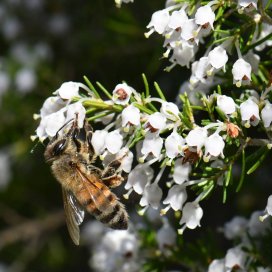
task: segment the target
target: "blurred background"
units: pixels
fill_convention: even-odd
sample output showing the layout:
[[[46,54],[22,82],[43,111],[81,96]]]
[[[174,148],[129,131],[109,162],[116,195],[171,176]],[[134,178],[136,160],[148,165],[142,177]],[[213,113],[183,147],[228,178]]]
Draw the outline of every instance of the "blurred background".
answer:
[[[140,74],[145,73],[150,83],[157,80],[170,102],[174,101],[180,86],[189,74],[188,70],[177,67],[169,73],[162,71],[169,63],[161,58],[163,51],[161,38],[155,35],[148,39],[143,36],[153,12],[164,7],[165,0],[136,1],[132,4],[123,5],[121,9],[116,8],[113,0],[84,1],[60,0],[1,0],[0,5],[0,183],[0,271],[92,271],[88,263],[92,252],[86,244],[79,247],[74,246],[67,232],[64,219],[61,189],[50,172],[49,166],[44,163],[43,153],[45,148],[42,144],[35,145],[30,139],[38,125],[38,121],[33,120],[33,114],[38,113],[45,99],[65,81],[82,81],[85,74],[92,82],[99,81],[110,91],[123,80],[140,92],[144,87]],[[265,207],[268,184],[269,175],[257,172],[255,176],[262,175],[261,185],[256,188],[254,179],[238,198],[233,194],[225,205],[221,204],[222,195],[211,197],[209,203],[205,203],[204,210],[210,209],[210,213],[204,212],[203,228],[190,234],[185,234],[185,240],[194,243],[198,238],[215,229],[231,218],[233,213],[242,213],[249,215],[252,210]],[[132,199],[127,204],[133,212],[136,209]],[[140,219],[136,216],[136,221]]]

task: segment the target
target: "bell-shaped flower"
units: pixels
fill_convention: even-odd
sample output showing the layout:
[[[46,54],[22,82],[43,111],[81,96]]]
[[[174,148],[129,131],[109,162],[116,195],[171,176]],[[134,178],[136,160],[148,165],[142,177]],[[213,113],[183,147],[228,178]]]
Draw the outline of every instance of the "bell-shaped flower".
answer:
[[[227,115],[234,113],[236,109],[236,105],[233,99],[233,98],[230,97],[225,95],[217,95],[217,105],[219,109]]]
[[[203,27],[203,28],[207,28],[209,25],[213,30],[213,24],[215,20],[215,14],[209,5],[204,5],[206,6],[199,7],[196,12],[195,16],[195,20],[196,24],[197,24]]]
[[[257,10],[257,0],[238,0],[238,6],[239,6],[242,8],[238,11],[240,12],[244,11],[244,10],[248,12],[251,11],[255,9]]]
[[[159,246],[160,251],[161,251],[166,255],[172,254],[171,253],[171,251],[169,249],[174,247],[176,244],[177,235],[175,230],[173,228],[169,223],[169,222],[165,217],[163,221],[163,226],[159,229],[156,235],[156,239]]]
[[[163,102],[161,106],[160,111],[166,118],[171,120],[174,121],[178,120],[179,119],[178,114],[179,116],[179,110],[176,104],[175,104],[171,102]]]
[[[184,24],[181,32],[181,36],[185,41],[196,42],[196,44],[198,43],[198,39],[196,38],[197,34],[197,32],[196,32],[198,27],[194,19],[187,19]]]
[[[133,170],[129,173],[126,185],[125,184],[125,189],[128,190],[132,189],[128,195],[125,195],[128,197],[132,190],[133,190],[138,194],[142,195],[145,187],[152,179],[154,175],[154,170],[150,167],[151,166],[138,164]]]
[[[66,118],[66,122],[67,122],[74,119],[77,114],[78,125],[81,129],[83,126],[84,122],[86,113],[86,109],[83,106],[81,102],[75,102],[77,103],[69,104],[67,107]]]
[[[117,84],[113,91],[112,99],[115,104],[126,105],[128,102],[133,91],[132,87],[131,87],[126,84],[127,83]]]
[[[182,185],[178,185],[176,184],[169,189],[168,194],[166,198],[163,202],[163,204],[168,205],[169,205],[169,208],[171,207],[174,211],[182,210],[183,205],[187,199],[187,195],[186,188]],[[161,212],[163,214],[165,213],[164,210],[166,211],[169,209],[163,209]]]
[[[169,61],[175,64],[177,64],[181,66],[185,66],[189,68],[189,65],[194,59],[196,51],[196,46],[185,41],[179,46],[177,46],[173,48],[173,52],[171,57],[170,57]],[[173,67],[171,66],[170,66],[171,68]]]
[[[200,61],[195,61],[192,65],[192,75],[190,79],[190,83],[194,85],[200,81],[200,82],[205,83],[207,79],[207,73],[210,68],[210,65],[208,57],[202,57],[198,60]]]
[[[71,82],[65,82],[61,85],[59,89],[56,90],[55,94],[60,95],[58,96],[65,100],[69,100],[75,97],[79,96],[79,89],[80,85],[79,83],[70,81]]]
[[[266,102],[265,106],[262,110],[261,113],[261,117],[264,124],[264,127],[267,128],[271,125],[272,119],[272,104],[267,101]]]
[[[245,267],[246,261],[249,256],[242,250],[240,246],[235,246],[237,247],[231,248],[229,249],[225,257],[225,268],[230,270],[228,271],[230,271],[235,268],[236,269],[240,268],[241,270],[245,269]]]
[[[265,209],[265,214],[262,216],[260,216],[260,220],[263,221],[269,216],[272,216],[272,196],[271,194],[268,198],[267,203],[267,205]]]
[[[132,105],[128,105],[122,112],[122,127],[125,127],[130,125],[137,126],[140,124],[140,110],[134,106]]]
[[[154,182],[155,183],[149,184],[148,183],[144,189],[143,195],[141,199],[139,204],[143,207],[147,207],[146,208],[150,205],[153,209],[158,209],[160,205],[160,203],[162,196],[162,191],[158,184]]]
[[[181,159],[177,160],[176,159],[174,169],[173,178],[175,182],[175,183],[179,184],[183,184],[184,182],[189,180],[189,175],[191,171],[191,164],[189,162],[185,163],[183,163]]]
[[[150,23],[147,26],[147,28],[150,28],[150,31],[144,34],[148,38],[154,31],[160,34],[164,34],[165,30],[166,31],[170,18],[169,12],[168,9],[162,9],[164,10],[159,10],[153,13],[151,19]]]
[[[225,259],[216,259],[214,260],[213,260],[210,264],[208,268],[208,272],[225,272]]]
[[[165,143],[166,154],[168,158],[173,159],[183,152],[182,147],[185,143],[185,139],[180,135],[176,132],[174,131],[166,138]]]
[[[248,221],[246,218],[239,216],[235,216],[232,220],[224,224],[224,234],[226,238],[232,240],[238,238],[239,238],[246,233]]]
[[[187,137],[185,138],[186,142],[189,147],[196,148],[198,152],[199,151],[205,143],[207,136],[207,131],[205,128],[197,127],[196,127],[188,133]]]
[[[178,230],[180,234],[182,234],[184,229],[186,228],[186,227],[190,229],[194,229],[198,226],[200,226],[200,221],[203,215],[203,211],[199,204],[195,202],[187,202],[183,208],[182,213],[182,217],[179,223],[181,226],[182,224],[182,228]]]
[[[184,9],[179,9],[181,10],[177,10],[173,11],[171,15],[168,23],[168,27],[174,30],[182,29],[184,24],[188,19],[188,17]]]
[[[124,147],[117,153],[116,157],[117,159],[120,158],[121,162],[121,170],[122,170],[127,173],[130,173],[132,167],[133,159],[134,156],[132,152],[126,147]]]
[[[148,155],[152,155],[157,158],[161,155],[161,151],[163,144],[163,140],[160,136],[154,135],[150,133],[147,133],[144,140],[143,139],[143,144],[141,150],[141,152],[143,156],[143,161]]]
[[[52,137],[56,135],[56,134],[59,130],[65,123],[65,117],[63,111],[60,110],[60,111],[53,113],[43,118],[45,122],[44,123],[44,128],[46,135],[46,137]],[[38,130],[37,133],[38,135]]]
[[[223,139],[219,134],[215,132],[207,138],[206,139],[204,146],[205,144],[205,157],[210,157],[210,156],[214,157],[218,157],[220,154],[223,158],[224,157],[223,152],[224,146],[225,148],[225,143]]]
[[[65,106],[66,104],[62,99],[56,96],[53,96],[49,97],[45,100],[41,109],[40,110],[40,114],[41,118],[42,118],[52,113],[56,112]]]
[[[241,102],[240,109],[242,121],[246,124],[247,127],[250,124],[254,126],[258,125],[258,124],[260,120],[259,112],[259,108],[257,104],[253,101],[254,100],[250,98],[242,103]]]
[[[95,130],[93,133],[91,141],[91,143],[93,147],[96,154],[99,155],[103,153],[106,147],[105,146],[105,140],[108,134],[108,131],[104,130]]]
[[[271,229],[271,224],[269,220],[264,220],[263,215],[263,211],[256,211],[252,213],[250,218],[248,222],[248,232],[252,237],[256,237],[261,236],[267,233],[268,230]]]
[[[166,128],[166,118],[163,113],[158,112],[156,112],[148,116],[147,123],[146,121],[145,126],[146,130],[152,133],[160,133],[160,131]]]
[[[119,131],[120,130],[115,130],[108,133],[105,139],[105,146],[107,149],[111,154],[115,154],[120,151],[121,148],[123,144],[123,138]]]
[[[225,66],[228,60],[228,56],[225,49],[221,46],[218,46],[209,52],[208,57],[209,63],[216,69],[221,69],[225,70]]]
[[[233,83],[236,84],[237,87],[241,87],[242,83],[247,84],[251,81],[251,72],[252,68],[251,65],[242,58],[239,58],[233,65],[232,71],[233,77]]]

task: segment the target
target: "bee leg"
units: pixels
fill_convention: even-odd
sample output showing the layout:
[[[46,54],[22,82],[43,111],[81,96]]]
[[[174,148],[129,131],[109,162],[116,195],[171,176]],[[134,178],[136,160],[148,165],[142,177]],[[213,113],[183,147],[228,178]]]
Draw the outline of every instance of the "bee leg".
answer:
[[[102,175],[101,177],[106,186],[111,187],[116,187],[118,186],[124,181],[124,177],[120,174],[118,173],[120,172],[121,160],[117,159],[109,163],[102,173]]]
[[[95,151],[91,142],[92,137],[93,133],[93,129],[91,125],[85,120],[84,123],[84,128],[86,136],[86,141],[88,145],[88,150],[90,163],[94,163],[97,157],[95,154]]]
[[[94,174],[100,177],[102,176],[102,171],[101,169],[97,167],[92,165],[88,165],[87,167],[89,172],[91,173],[89,174]]]

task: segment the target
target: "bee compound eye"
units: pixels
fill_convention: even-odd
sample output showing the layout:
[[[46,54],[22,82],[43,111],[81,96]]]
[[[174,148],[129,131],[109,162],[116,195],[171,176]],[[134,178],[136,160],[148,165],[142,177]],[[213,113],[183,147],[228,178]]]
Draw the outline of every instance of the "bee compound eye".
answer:
[[[63,139],[61,140],[55,144],[55,146],[53,148],[53,152],[52,152],[54,156],[57,156],[61,154],[65,147],[66,141],[66,139]]]

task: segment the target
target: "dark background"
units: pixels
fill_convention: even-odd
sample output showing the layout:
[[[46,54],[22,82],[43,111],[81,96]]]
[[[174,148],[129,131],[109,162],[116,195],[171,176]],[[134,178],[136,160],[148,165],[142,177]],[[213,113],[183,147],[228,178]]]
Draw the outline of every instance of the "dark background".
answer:
[[[45,99],[65,81],[82,81],[85,74],[92,82],[99,81],[110,91],[123,80],[139,91],[144,90],[141,74],[145,73],[151,85],[155,80],[159,83],[169,101],[174,101],[180,85],[189,75],[188,70],[177,67],[169,73],[162,71],[170,63],[161,59],[163,39],[154,33],[148,40],[143,36],[153,12],[164,7],[164,1],[153,0],[145,1],[135,0],[134,4],[124,4],[120,10],[116,8],[113,0],[85,1],[81,0],[73,1],[69,0],[35,1],[41,4],[33,8],[31,0],[3,0],[0,4],[5,12],[0,17],[0,53],[1,63],[0,70],[6,71],[10,76],[10,87],[1,94],[0,115],[0,149],[9,156],[11,176],[7,185],[0,192],[0,264],[10,267],[15,271],[90,271],[88,264],[90,253],[86,246],[76,247],[72,244],[65,227],[62,206],[61,190],[43,159],[44,145],[30,142],[30,135],[34,134],[39,121],[33,121],[33,114],[38,113]],[[257,172],[255,176],[242,191],[240,195],[230,194],[228,204],[222,205],[222,192],[218,191],[204,206],[203,228],[189,234],[185,233],[185,240],[193,242],[209,229],[213,231],[236,213],[242,213],[248,216],[252,210],[265,207],[267,194],[265,190],[272,185],[267,172]],[[24,43],[31,53],[36,44],[41,43],[45,44],[49,51],[45,58],[40,58],[34,65],[20,62],[12,52],[13,46]],[[30,90],[23,93],[18,90],[14,82],[17,71],[25,66],[34,69],[37,77],[37,84]],[[5,36],[4,24],[10,18],[16,18],[19,31],[12,37]],[[63,16],[65,25],[58,31],[52,22],[59,16]],[[135,209],[133,199],[130,203],[131,209]]]

